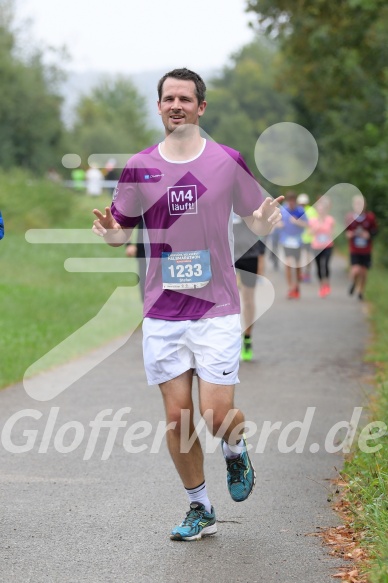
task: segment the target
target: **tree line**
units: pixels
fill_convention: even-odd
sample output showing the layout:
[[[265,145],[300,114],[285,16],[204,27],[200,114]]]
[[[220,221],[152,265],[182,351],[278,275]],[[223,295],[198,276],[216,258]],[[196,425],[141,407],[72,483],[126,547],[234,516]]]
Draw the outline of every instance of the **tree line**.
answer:
[[[376,212],[380,225],[380,240],[384,249],[388,242],[388,7],[385,0],[344,0],[332,3],[322,0],[246,0],[246,9],[252,16],[252,26],[257,32],[256,40],[236,54],[214,82],[207,114],[209,123],[208,131],[215,139],[224,138],[244,153],[254,169],[253,153],[255,144],[262,130],[273,123],[292,120],[311,132],[318,144],[320,156],[316,171],[305,183],[297,185],[297,189],[318,196],[339,182],[348,182],[358,187],[364,195],[370,208]],[[266,183],[257,172],[264,185],[271,193],[277,190],[275,186]]]
[[[256,31],[255,40],[232,55],[219,74],[208,81],[208,107],[203,120],[203,128],[213,138],[240,150],[267,190],[275,195],[283,191],[280,187],[267,183],[257,169],[254,157],[255,145],[261,133],[272,124],[287,121],[297,122],[310,131],[318,143],[320,156],[318,165],[313,175],[297,189],[320,195],[338,182],[351,182],[362,191],[370,206],[377,214],[382,227],[381,238],[388,243],[388,163],[388,42],[388,6],[384,0],[343,0],[336,4],[322,0],[246,0],[246,9],[252,16],[252,26]],[[59,166],[63,153],[76,152],[86,161],[90,153],[133,152],[146,146],[155,139],[155,131],[147,125],[146,104],[130,80],[124,77],[107,78],[88,95],[81,98],[76,109],[75,122],[71,129],[65,127],[61,117],[62,98],[58,89],[63,73],[59,66],[46,66],[42,49],[23,47],[13,16],[13,0],[0,0],[0,77],[2,81],[2,97],[0,101],[0,167],[20,166],[38,172]]]
[[[57,55],[59,64],[47,65],[44,49],[35,47],[32,42],[25,42],[28,26],[16,27],[14,11],[14,0],[0,0],[0,75],[1,83],[0,116],[0,168],[21,167],[39,174],[45,174],[51,167],[65,173],[61,164],[62,156],[69,152],[77,153],[85,163],[91,153],[132,152],[145,147],[155,138],[155,132],[146,124],[147,115],[145,99],[141,97],[131,81],[124,77],[107,77],[87,95],[81,97],[76,108],[74,125],[70,128],[66,127],[61,116],[63,98],[60,91],[60,85],[65,75],[60,65],[62,54]]]

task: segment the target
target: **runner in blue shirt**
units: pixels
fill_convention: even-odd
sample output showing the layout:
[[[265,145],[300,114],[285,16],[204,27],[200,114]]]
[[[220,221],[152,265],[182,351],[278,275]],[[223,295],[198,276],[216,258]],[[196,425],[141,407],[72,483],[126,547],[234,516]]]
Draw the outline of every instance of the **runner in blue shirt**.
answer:
[[[302,242],[302,235],[308,224],[308,221],[303,207],[298,205],[296,201],[297,197],[296,193],[290,191],[286,195],[286,201],[281,210],[282,215],[280,237],[280,243],[283,247],[285,256],[286,276],[288,287],[288,299],[296,299],[300,297],[299,284],[301,274],[300,261]]]

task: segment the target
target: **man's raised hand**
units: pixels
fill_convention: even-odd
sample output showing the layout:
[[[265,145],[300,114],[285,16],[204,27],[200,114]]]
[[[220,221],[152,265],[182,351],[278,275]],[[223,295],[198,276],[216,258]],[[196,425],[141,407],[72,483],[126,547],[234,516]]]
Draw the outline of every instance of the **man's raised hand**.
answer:
[[[100,210],[96,209],[92,210],[96,218],[93,223],[92,231],[97,235],[104,238],[107,243],[112,246],[120,246],[126,242],[129,239],[132,229],[123,229],[115,220],[111,212],[110,207],[105,207],[105,215]]]
[[[267,197],[265,199],[258,209],[249,217],[244,217],[244,220],[249,228],[258,236],[264,236],[270,233],[275,225],[281,221],[281,212],[279,204],[284,200],[284,196],[280,196],[274,199]]]
[[[281,218],[281,213],[279,205],[284,199],[284,196],[280,196],[274,199],[270,197],[266,197],[264,201],[256,211],[254,211],[253,216],[258,220],[264,223],[268,223],[272,226],[280,222]]]
[[[102,237],[105,236],[110,229],[121,228],[118,224],[114,219],[111,213],[110,207],[105,207],[105,215],[100,210],[96,209],[93,210],[93,213],[97,218],[93,223],[92,229],[95,234]]]

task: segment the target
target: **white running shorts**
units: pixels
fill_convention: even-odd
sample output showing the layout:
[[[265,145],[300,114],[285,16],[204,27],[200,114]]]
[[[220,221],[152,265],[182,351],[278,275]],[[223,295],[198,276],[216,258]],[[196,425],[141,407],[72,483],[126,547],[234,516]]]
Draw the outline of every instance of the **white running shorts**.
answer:
[[[143,318],[143,345],[144,363],[147,379],[149,385],[157,385],[172,379],[193,368],[200,378],[208,382],[221,385],[233,385],[240,382],[238,378],[239,360],[241,348],[241,331],[240,314],[194,320],[172,321],[150,318]]]

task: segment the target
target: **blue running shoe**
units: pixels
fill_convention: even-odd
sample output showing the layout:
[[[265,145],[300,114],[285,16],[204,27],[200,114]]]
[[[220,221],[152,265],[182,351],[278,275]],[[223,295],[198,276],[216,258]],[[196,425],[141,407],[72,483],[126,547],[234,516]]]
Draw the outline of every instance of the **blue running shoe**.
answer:
[[[206,512],[204,505],[198,502],[192,502],[190,505],[190,510],[186,513],[186,517],[179,526],[176,526],[172,531],[170,537],[171,540],[185,541],[200,540],[202,537],[209,536],[217,532],[216,519],[214,508],[211,508],[211,513]]]
[[[246,450],[236,458],[229,458],[225,457],[227,468],[227,484],[230,495],[235,502],[241,502],[246,500],[252,492],[256,482],[256,474],[251,462],[247,451]],[[246,440],[244,435],[243,437],[244,443],[246,448]],[[223,445],[224,440],[222,440]]]

